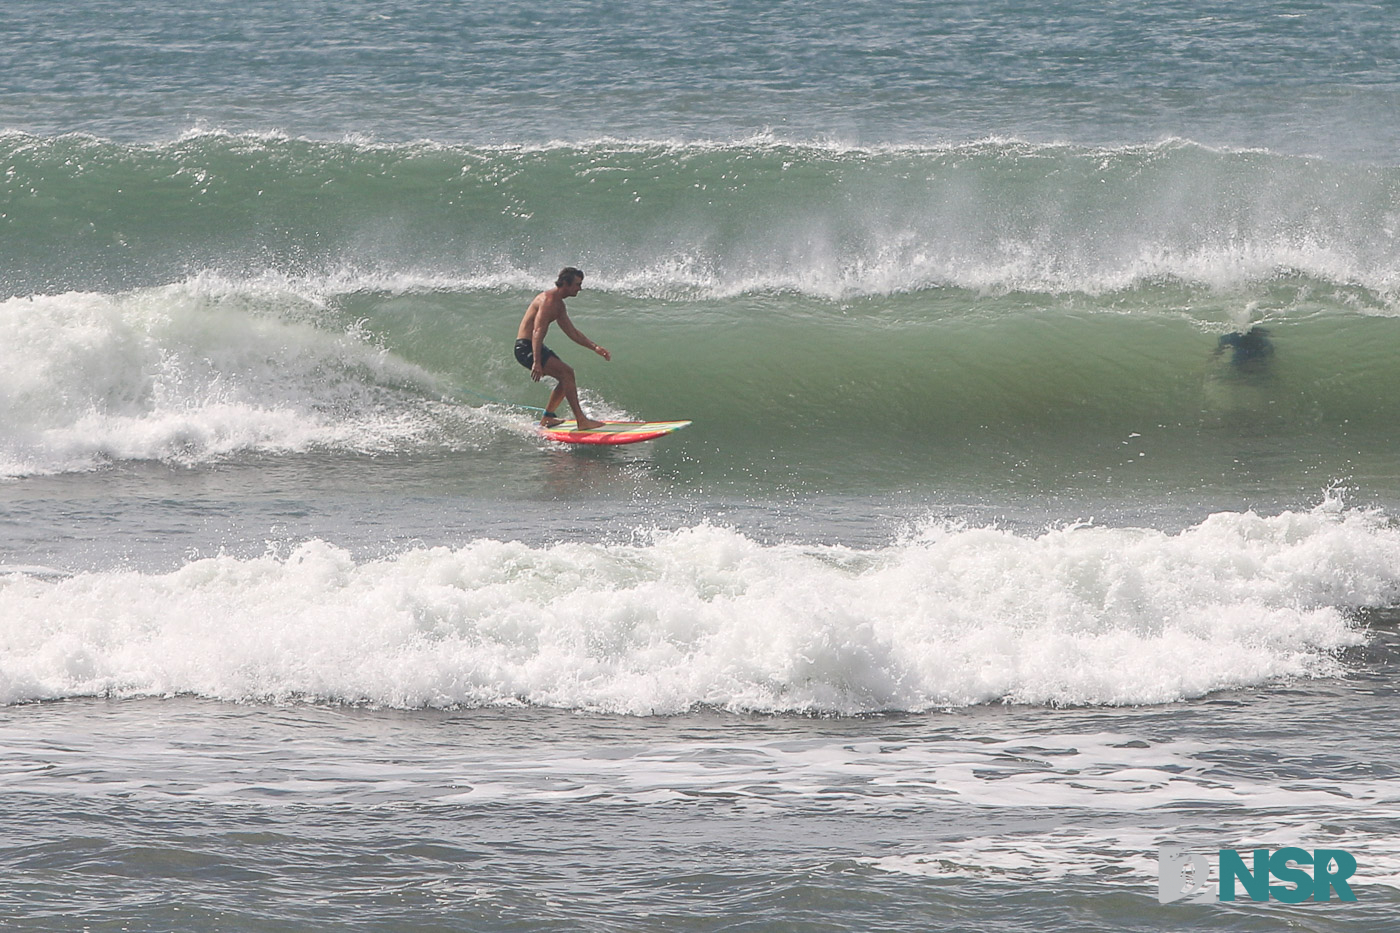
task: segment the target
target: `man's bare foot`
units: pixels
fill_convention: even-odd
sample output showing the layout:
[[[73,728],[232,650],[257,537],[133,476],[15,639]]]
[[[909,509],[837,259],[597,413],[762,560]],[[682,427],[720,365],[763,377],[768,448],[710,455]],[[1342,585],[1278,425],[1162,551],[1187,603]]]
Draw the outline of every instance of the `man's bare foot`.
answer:
[[[605,422],[583,418],[578,420],[577,427],[580,430],[592,430],[604,426]]]
[[[555,427],[563,423],[563,419],[548,413],[542,417],[539,423],[540,427],[549,428]]]

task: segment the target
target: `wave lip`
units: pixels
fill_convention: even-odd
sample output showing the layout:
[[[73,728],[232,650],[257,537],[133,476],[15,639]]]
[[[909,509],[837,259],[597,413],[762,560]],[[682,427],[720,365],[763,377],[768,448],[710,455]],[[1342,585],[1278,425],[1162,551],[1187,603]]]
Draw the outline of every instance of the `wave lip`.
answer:
[[[198,560],[171,574],[87,573],[57,581],[0,576],[0,697],[8,703],[72,696],[189,694],[234,701],[316,700],[407,708],[531,704],[642,715],[678,713],[697,706],[772,713],[856,714],[1001,702],[1069,705],[1162,703],[1286,678],[1340,675],[1338,652],[1365,639],[1348,610],[1393,602],[1400,592],[1400,533],[1378,514],[1327,506],[1272,517],[1224,512],[1176,535],[1140,529],[1069,527],[1025,537],[995,528],[931,525],[916,537],[878,550],[759,544],[735,532],[706,525],[660,534],[647,544],[561,544],[543,547],[489,540],[359,563],[330,543],[310,540],[282,556]]]
[[[486,146],[297,139],[274,135],[202,132],[155,144],[131,145],[78,136],[40,137],[0,133],[13,203],[5,213],[0,262],[13,271],[12,295],[50,290],[53,281],[75,288],[158,284],[210,268],[245,275],[267,268],[316,276],[344,266],[431,279],[528,287],[550,281],[565,260],[589,270],[591,286],[639,296],[721,298],[773,289],[842,300],[949,286],[981,291],[1103,295],[1165,280],[1229,289],[1295,275],[1368,290],[1393,303],[1400,288],[1396,241],[1400,225],[1400,167],[1342,165],[1260,150],[1211,148],[1181,139],[1110,148],[996,139],[939,146],[868,146],[783,142],[765,136],[731,142],[614,140],[533,146]]]

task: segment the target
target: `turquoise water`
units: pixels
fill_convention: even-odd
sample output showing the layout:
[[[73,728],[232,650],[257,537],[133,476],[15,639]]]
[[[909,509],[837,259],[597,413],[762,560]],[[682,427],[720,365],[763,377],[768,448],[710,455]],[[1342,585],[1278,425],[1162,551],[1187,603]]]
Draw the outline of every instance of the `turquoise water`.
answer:
[[[1384,929],[1396,924],[1394,623],[1400,585],[1400,418],[1396,9],[1390,4],[435,4],[112,4],[90,0],[64,12],[26,1],[6,7],[0,132],[0,501],[0,827],[0,923],[20,929],[616,929],[909,930]],[[605,417],[694,420],[676,436],[620,450],[572,450],[537,438],[528,409],[546,396],[508,354],[521,312],[566,263],[588,271],[570,315],[613,359],[549,338],[578,372],[587,410]],[[1344,847],[1358,859],[1357,904],[1158,904],[1157,848]]]

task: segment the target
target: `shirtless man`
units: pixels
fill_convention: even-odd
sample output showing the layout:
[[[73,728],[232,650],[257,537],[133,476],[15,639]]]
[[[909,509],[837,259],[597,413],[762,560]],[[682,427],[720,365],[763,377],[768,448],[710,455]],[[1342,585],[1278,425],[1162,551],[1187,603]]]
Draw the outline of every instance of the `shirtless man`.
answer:
[[[563,332],[575,342],[590,349],[610,361],[609,351],[591,341],[575,327],[567,314],[563,299],[575,297],[581,290],[584,273],[575,267],[566,267],[559,274],[555,287],[538,294],[529,306],[519,326],[515,346],[515,357],[520,364],[530,369],[534,382],[547,375],[558,380],[539,424],[544,427],[553,427],[563,422],[555,413],[560,401],[567,398],[580,429],[597,428],[603,423],[585,417],[579,402],[574,371],[542,342],[551,324],[557,322]]]

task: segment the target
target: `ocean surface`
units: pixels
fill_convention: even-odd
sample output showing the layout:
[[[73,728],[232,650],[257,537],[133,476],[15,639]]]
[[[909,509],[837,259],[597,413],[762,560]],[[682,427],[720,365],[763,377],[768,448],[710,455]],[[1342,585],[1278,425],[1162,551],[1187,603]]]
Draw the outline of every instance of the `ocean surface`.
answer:
[[[1400,7],[1388,2],[659,3],[145,2],[7,0],[0,26],[0,737],[0,928],[28,931],[924,931],[1388,930],[1400,922],[1400,104]],[[579,450],[539,439],[531,422],[547,394],[510,356],[519,315],[565,264],[588,273],[569,314],[612,362],[551,334],[594,416],[695,422],[678,435],[628,448]],[[1160,850],[1342,849],[1356,857],[1355,902],[1161,902]]]

